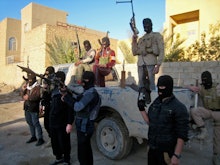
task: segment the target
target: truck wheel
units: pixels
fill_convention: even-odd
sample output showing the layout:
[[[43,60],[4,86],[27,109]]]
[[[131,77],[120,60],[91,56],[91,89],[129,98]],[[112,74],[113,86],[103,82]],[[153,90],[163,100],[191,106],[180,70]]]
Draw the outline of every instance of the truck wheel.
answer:
[[[111,118],[105,118],[99,122],[96,131],[96,140],[97,146],[100,152],[107,157],[111,159],[121,159],[129,154],[133,145],[133,140],[129,135],[128,131],[125,125],[121,120],[120,118],[114,119],[116,118],[109,117]]]

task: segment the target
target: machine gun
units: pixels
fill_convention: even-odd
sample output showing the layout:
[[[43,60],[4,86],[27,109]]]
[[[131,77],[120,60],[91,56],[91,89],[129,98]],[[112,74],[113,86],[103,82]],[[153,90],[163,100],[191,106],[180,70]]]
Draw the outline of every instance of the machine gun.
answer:
[[[132,13],[132,18],[130,20],[130,25],[132,32],[133,30],[134,35],[138,35],[139,33],[139,32],[136,26],[135,15],[133,7],[133,1],[131,0],[129,1],[116,1],[116,5],[118,3],[131,3]]]

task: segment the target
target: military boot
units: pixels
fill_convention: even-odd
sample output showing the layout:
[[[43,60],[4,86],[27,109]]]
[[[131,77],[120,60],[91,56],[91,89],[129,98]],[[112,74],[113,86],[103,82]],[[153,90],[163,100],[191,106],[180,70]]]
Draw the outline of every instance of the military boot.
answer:
[[[205,127],[201,127],[203,128],[200,128],[200,132],[197,136],[197,137],[199,140],[203,140],[208,136],[208,132],[206,128]]]

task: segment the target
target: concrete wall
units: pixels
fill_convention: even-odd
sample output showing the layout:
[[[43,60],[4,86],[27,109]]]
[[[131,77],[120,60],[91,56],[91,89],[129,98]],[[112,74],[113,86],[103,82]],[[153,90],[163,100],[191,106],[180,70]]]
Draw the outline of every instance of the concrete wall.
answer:
[[[160,71],[156,76],[156,83],[159,76],[162,75],[167,74],[172,76],[174,80],[174,85],[177,86],[182,86],[191,84],[195,84],[197,79],[198,79],[200,84],[201,82],[200,77],[202,72],[206,70],[210,71],[212,73],[213,81],[219,83],[220,83],[220,61],[214,61],[210,62],[166,62],[162,63],[160,70]],[[22,70],[15,65],[17,64],[11,64],[10,67],[5,68],[4,72],[1,72],[1,74],[4,74],[4,80],[0,80],[0,82],[10,85],[14,86],[15,88],[20,87],[21,83],[23,82],[22,75],[26,76],[26,73],[20,71]],[[137,65],[135,64],[125,64],[126,78],[128,80],[127,83],[130,84],[133,82],[138,83]],[[121,64],[117,64],[116,66],[119,76],[120,78],[121,76],[121,72],[122,68],[123,68]],[[24,63],[16,63],[19,65],[24,66]],[[129,71],[130,72],[130,76],[128,76]]]
[[[162,63],[160,70],[160,71],[156,76],[156,83],[159,76],[162,75],[167,74],[173,77],[175,86],[182,86],[191,84],[195,85],[197,79],[198,79],[200,84],[201,82],[201,73],[206,70],[210,71],[212,73],[212,77],[214,82],[220,83],[220,71],[219,73],[220,67],[220,61],[214,61],[210,62],[166,62]],[[137,68],[137,64],[125,64],[126,76],[127,79],[128,77],[128,72],[131,72],[131,76],[135,79],[136,82],[138,82]],[[120,76],[121,76],[122,65],[117,65],[116,67]],[[129,80],[133,79],[130,76]]]
[[[184,42],[184,45],[188,46],[194,42],[195,40],[199,40],[201,36],[201,33],[206,32],[207,38],[209,38],[209,26],[212,24],[216,24],[220,19],[219,11],[220,7],[220,1],[218,0],[185,0],[184,1],[178,0],[166,0],[166,19],[164,24],[164,28],[170,33],[168,34],[176,33],[180,33],[182,38],[188,39]],[[188,11],[190,14],[187,15]],[[197,15],[196,13],[195,11],[197,11]]]

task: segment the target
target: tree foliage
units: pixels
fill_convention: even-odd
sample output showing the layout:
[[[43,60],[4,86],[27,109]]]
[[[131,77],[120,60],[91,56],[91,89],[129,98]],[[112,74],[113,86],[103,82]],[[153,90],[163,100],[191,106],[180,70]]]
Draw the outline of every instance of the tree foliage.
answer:
[[[193,61],[216,61],[220,60],[220,23],[219,20],[216,24],[212,25],[210,25],[209,30],[209,36],[207,40],[207,35],[206,33],[202,33],[200,39],[200,41],[197,41],[187,48],[186,47],[186,51],[185,51],[189,58]]]
[[[74,50],[74,48],[71,41],[66,40],[60,37],[55,36],[55,40],[54,41],[50,43],[46,43],[47,47],[47,51],[49,54],[52,65],[56,65],[59,64],[75,62],[77,59],[77,55]]]
[[[182,39],[180,34],[173,34],[169,36],[166,36],[166,28],[162,34],[164,36],[165,50],[165,57],[164,61],[168,62],[189,61],[209,61],[213,60],[216,61],[220,60],[220,20],[216,24],[210,25],[208,38],[206,33],[202,33],[199,41],[194,41],[196,42],[191,45],[187,47],[182,46],[186,39]],[[47,52],[49,53],[51,62],[54,65],[58,64],[74,62],[78,60],[78,54],[73,47],[72,42],[56,36],[54,41],[50,43],[46,43],[47,47]],[[124,56],[125,61],[128,63],[137,63],[137,57],[132,55],[131,47],[124,41],[120,41],[118,45],[120,49]]]
[[[173,34],[167,37],[164,37],[165,47],[165,57],[164,61],[170,62],[183,61],[215,61],[220,60],[220,22],[219,20],[216,24],[212,25],[210,25],[209,32],[209,36],[208,38],[206,33],[202,33],[200,38],[201,39],[196,41],[188,47],[184,47],[183,44],[186,39],[181,39],[181,34]],[[163,36],[166,36],[166,28],[163,32]]]
[[[185,39],[181,39],[180,34],[173,34],[167,37],[164,37],[165,56],[164,61],[167,62],[185,61],[187,61],[190,59],[186,59],[184,56],[184,47],[181,45],[184,43]],[[163,31],[163,36],[165,36],[166,30]]]
[[[120,41],[119,44],[120,45],[118,45],[124,56],[125,61],[128,63],[136,63],[137,61],[137,57],[133,56],[131,49],[125,41]]]

